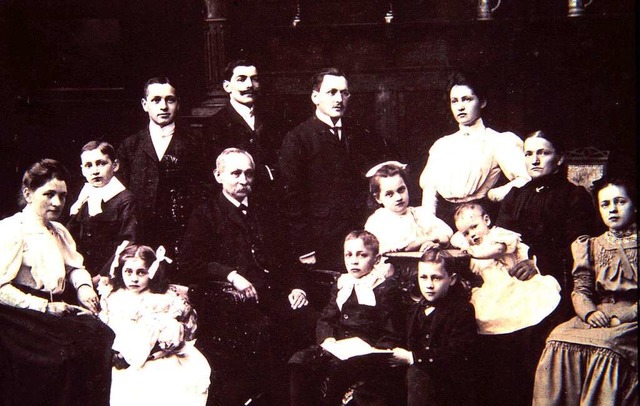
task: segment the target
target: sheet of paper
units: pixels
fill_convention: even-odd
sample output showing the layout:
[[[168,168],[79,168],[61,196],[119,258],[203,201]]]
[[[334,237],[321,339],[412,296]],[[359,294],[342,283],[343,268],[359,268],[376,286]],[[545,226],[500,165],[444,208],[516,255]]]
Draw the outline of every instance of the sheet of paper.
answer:
[[[378,353],[392,353],[392,350],[388,349],[379,349],[371,346],[366,342],[358,337],[349,338],[329,343],[323,343],[322,347],[329,352],[341,360],[345,360],[357,356]]]

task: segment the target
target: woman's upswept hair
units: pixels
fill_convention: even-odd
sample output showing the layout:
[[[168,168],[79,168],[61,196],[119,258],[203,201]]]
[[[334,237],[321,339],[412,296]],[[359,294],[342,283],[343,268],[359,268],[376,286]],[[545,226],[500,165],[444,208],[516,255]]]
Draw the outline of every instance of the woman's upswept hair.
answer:
[[[451,89],[455,86],[468,86],[478,98],[481,103],[487,101],[487,90],[484,82],[475,72],[465,71],[458,71],[450,74],[445,90],[446,91],[445,98],[449,101]]]
[[[22,193],[25,188],[33,192],[53,179],[57,179],[61,181],[68,181],[69,175],[67,171],[61,163],[53,159],[46,158],[38,161],[31,165],[25,172],[22,179],[22,184],[18,199],[18,203],[21,208],[27,205],[27,203]]]

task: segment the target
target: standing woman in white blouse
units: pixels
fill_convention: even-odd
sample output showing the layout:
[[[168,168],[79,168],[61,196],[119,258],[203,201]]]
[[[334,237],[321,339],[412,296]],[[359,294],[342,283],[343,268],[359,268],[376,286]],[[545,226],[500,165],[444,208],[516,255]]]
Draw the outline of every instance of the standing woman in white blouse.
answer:
[[[474,201],[478,202],[490,212],[497,215],[497,205],[513,187],[521,187],[530,180],[524,160],[522,140],[512,132],[500,133],[485,126],[481,117],[482,111],[488,103],[480,81],[468,74],[456,73],[450,79],[447,87],[452,115],[460,127],[458,131],[437,140],[430,149],[428,161],[420,177],[420,185],[423,190],[422,206],[449,224],[453,224],[452,216],[457,205]],[[496,187],[502,173],[510,181],[501,186]]]
[[[3,406],[26,405],[108,405],[110,384],[113,332],[95,317],[98,310],[98,298],[92,287],[90,275],[83,265],[83,257],[76,251],[75,243],[66,228],[56,221],[62,212],[67,194],[65,169],[55,160],[43,159],[31,166],[23,176],[21,194],[24,210],[0,222],[0,402]],[[65,293],[74,289],[80,306],[69,304],[63,298],[73,297]]]

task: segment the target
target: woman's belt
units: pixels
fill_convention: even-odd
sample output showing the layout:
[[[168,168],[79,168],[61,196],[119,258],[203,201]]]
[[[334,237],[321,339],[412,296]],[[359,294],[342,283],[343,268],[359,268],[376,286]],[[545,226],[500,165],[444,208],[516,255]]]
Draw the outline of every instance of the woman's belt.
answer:
[[[24,293],[39,297],[45,299],[49,301],[63,301],[62,294],[52,294],[51,292],[39,290],[25,285],[13,284],[14,288],[15,287]]]

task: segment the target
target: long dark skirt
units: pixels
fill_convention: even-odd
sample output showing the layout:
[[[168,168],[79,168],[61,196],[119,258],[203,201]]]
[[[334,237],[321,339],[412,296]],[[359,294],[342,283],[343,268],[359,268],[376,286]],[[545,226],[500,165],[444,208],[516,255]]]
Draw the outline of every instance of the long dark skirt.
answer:
[[[111,347],[115,333],[98,319],[91,316],[56,316],[31,310],[23,309],[0,305],[0,405],[5,406],[21,405],[27,406],[46,405],[108,405],[111,381]]]

